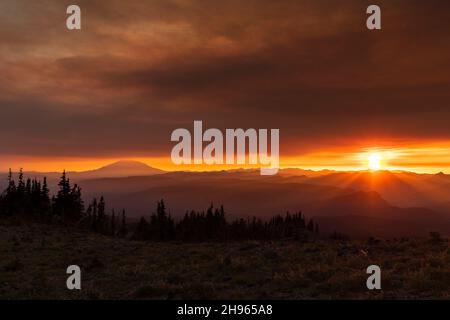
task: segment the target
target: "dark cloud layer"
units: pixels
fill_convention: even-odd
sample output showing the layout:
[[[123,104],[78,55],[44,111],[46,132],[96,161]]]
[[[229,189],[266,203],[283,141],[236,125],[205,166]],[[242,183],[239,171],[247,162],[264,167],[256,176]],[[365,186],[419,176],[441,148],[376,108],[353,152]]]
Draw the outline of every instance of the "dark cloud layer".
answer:
[[[70,32],[65,29],[65,9],[69,2],[48,1],[5,1],[0,4],[0,107],[3,121],[0,127],[0,153],[5,155],[17,154],[75,156],[167,155],[171,146],[169,139],[172,129],[192,126],[193,120],[203,120],[206,126],[223,128],[244,127],[281,128],[281,146],[283,154],[295,154],[330,145],[349,145],[360,140],[450,140],[450,36],[449,3],[445,1],[376,1],[382,8],[383,30],[372,32],[365,28],[365,8],[371,3],[363,1],[262,1],[77,1],[82,8],[83,30]]]

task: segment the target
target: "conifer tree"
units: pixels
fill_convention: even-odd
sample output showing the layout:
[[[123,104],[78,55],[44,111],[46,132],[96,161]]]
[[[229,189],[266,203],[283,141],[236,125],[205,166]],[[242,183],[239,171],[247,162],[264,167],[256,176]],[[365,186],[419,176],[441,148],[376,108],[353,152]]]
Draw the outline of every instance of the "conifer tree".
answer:
[[[44,177],[41,192],[41,205],[40,207],[43,218],[46,219],[51,215],[51,205],[49,191],[50,193],[47,183],[47,179],[48,178]]]
[[[98,199],[94,198],[91,207],[92,216],[91,221],[91,226],[93,231],[96,232],[98,231],[98,226],[97,209],[98,209],[97,200]]]
[[[110,227],[111,235],[114,236],[115,236],[116,232],[116,225],[115,220],[116,218],[114,208],[112,211],[111,219],[111,223]]]
[[[124,208],[122,211],[122,217],[121,226],[119,232],[120,237],[125,237],[127,233],[126,216]]]
[[[17,191],[19,198],[23,197],[23,196],[25,192],[25,184],[23,174],[23,170],[24,169],[20,168],[18,182]]]
[[[59,189],[55,198],[53,202],[53,213],[60,218],[63,222],[68,223],[79,221],[82,217],[84,213],[84,206],[81,194],[81,188],[75,184],[72,188],[70,184],[70,180],[66,177],[66,173],[64,170],[58,185]]]
[[[12,177],[12,172],[10,167],[8,177],[8,181],[7,194],[12,195],[16,190],[15,182]]]
[[[307,226],[307,230],[311,232],[314,232],[314,221],[311,219],[310,219]]]

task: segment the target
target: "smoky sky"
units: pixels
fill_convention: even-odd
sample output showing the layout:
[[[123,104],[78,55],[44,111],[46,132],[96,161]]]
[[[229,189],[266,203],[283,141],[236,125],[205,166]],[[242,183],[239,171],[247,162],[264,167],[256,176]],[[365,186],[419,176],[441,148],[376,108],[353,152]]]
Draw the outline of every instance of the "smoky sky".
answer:
[[[203,120],[204,127],[229,128],[279,128],[281,153],[292,155],[338,146],[347,146],[364,141],[423,141],[450,140],[450,18],[450,3],[446,1],[375,1],[382,9],[382,31],[368,31],[365,25],[367,6],[373,2],[357,0],[301,1],[193,1],[189,0],[133,1],[77,1],[82,13],[82,31],[70,31],[65,28],[66,10],[71,1],[1,1],[0,9],[0,155],[58,156],[168,156],[171,148],[170,133],[178,127],[192,128],[193,120]]]

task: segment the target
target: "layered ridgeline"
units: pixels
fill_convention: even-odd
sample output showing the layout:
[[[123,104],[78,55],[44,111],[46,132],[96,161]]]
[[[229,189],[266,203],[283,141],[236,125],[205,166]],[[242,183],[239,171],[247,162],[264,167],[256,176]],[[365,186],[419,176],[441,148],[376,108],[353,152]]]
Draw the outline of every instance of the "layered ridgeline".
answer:
[[[119,217],[113,208],[108,215],[104,197],[94,198],[86,208],[82,197],[81,188],[76,184],[72,184],[64,171],[58,184],[58,191],[51,197],[46,178],[41,181],[37,179],[25,179],[23,172],[19,171],[17,182],[10,171],[8,175],[8,183],[6,188],[0,196],[0,218],[13,222],[28,223],[39,223],[83,229],[114,237],[129,238],[135,240],[169,241],[173,240],[192,241],[222,241],[245,240],[271,240],[282,239],[305,240],[319,235],[319,226],[311,218],[308,222],[301,212],[292,215],[288,212],[285,216],[277,215],[272,217],[266,221],[256,217],[246,220],[241,218],[230,222],[226,219],[224,207],[216,208],[212,205],[205,212],[187,211],[182,219],[175,220],[168,212],[163,200],[158,201],[156,211],[150,215],[149,221],[143,217],[129,229],[124,209]]]
[[[161,172],[138,162],[118,162],[95,171],[70,173],[71,180],[83,186],[83,200],[87,203],[102,196],[106,199],[108,210],[126,208],[128,217],[137,219],[143,215],[148,216],[157,201],[164,198],[168,205],[167,209],[175,219],[181,219],[187,209],[202,211],[212,203],[222,204],[227,208],[228,218],[233,219],[258,217],[265,221],[278,212],[296,212],[300,210],[320,223],[322,234],[332,233],[336,230],[360,237],[373,236],[395,237],[400,236],[423,235],[431,231],[446,233],[450,230],[450,204],[448,200],[450,193],[450,176],[445,174],[418,174],[409,172],[373,171],[340,172],[332,171],[314,171],[295,169],[282,169],[277,176],[262,177],[257,170],[242,170],[207,172]],[[51,192],[57,192],[56,186],[59,180],[60,173],[25,173],[25,177],[36,177],[40,179],[46,174]],[[7,173],[3,179],[6,188]]]
[[[200,211],[211,202],[224,204],[232,218],[245,218],[255,216],[266,219],[278,212],[302,210],[306,215],[320,222],[321,234],[332,234],[336,229],[356,237],[376,236],[387,237],[426,235],[431,231],[450,232],[450,204],[447,199],[450,192],[450,176],[442,174],[419,174],[407,172],[371,171],[352,172],[312,171],[285,169],[275,176],[263,177],[255,170],[244,170],[209,172],[171,172],[159,175],[143,177],[128,177],[109,179],[95,179],[83,182],[84,189],[90,196],[97,196],[102,192],[112,205],[125,207],[136,216],[144,215],[149,205],[164,197],[170,205],[169,210],[176,217],[182,217],[186,206]]]

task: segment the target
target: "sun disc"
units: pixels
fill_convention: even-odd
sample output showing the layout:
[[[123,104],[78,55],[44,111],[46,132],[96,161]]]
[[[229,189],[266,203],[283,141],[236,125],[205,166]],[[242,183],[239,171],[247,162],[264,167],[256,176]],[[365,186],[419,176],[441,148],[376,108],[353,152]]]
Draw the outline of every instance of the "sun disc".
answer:
[[[380,164],[381,158],[381,157],[378,153],[374,153],[369,155],[369,168],[372,170],[379,170],[381,166]]]

